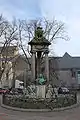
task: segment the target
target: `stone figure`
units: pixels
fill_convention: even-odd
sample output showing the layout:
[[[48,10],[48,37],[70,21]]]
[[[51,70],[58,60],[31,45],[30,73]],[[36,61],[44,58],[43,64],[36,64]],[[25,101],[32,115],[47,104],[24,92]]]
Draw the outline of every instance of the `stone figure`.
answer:
[[[48,88],[46,95],[46,98],[51,98],[53,95],[53,89],[51,85],[49,83]]]
[[[36,96],[36,89],[35,85],[32,85],[28,86],[28,87],[24,89],[24,95],[30,98],[35,98]]]
[[[36,40],[40,40],[37,38],[42,38],[43,36],[43,32],[42,27],[37,27],[35,31],[35,36]]]
[[[46,81],[41,73],[37,79],[36,78],[35,84],[38,85],[45,85]]]
[[[39,83],[40,85],[44,85],[46,81],[43,76],[44,75],[40,74],[39,79]]]
[[[56,98],[58,95],[58,91],[56,85],[54,87],[54,92]]]

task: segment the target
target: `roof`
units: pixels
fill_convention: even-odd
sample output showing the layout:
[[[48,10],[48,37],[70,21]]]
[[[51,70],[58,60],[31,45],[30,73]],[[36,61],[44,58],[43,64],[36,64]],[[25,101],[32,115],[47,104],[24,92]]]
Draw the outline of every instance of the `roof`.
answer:
[[[18,47],[16,46],[4,46],[6,47],[3,46],[1,47],[0,48],[0,54],[2,54],[2,56],[14,56],[14,53],[18,51]]]
[[[0,46],[0,51],[3,49],[3,52],[5,50],[8,49],[8,50],[16,50],[17,46],[6,46],[4,47],[4,46]],[[3,49],[4,48],[4,49]]]
[[[13,57],[8,57],[0,58],[0,63],[2,61],[6,61],[15,62],[19,56],[20,55],[16,55]]]
[[[51,60],[54,67],[54,69],[72,69],[72,68],[75,68],[75,69],[80,69],[80,57],[73,57],[68,54],[67,52],[63,55],[63,57],[53,57],[51,58],[52,60]],[[56,64],[55,63],[56,62]],[[58,64],[56,65],[56,64]],[[54,61],[55,61],[55,62]],[[54,62],[54,63],[53,63]],[[55,65],[54,65],[55,64]]]
[[[36,40],[35,38],[28,43],[30,45],[51,45],[51,44],[47,39],[43,37],[42,39],[40,38],[39,38]]]

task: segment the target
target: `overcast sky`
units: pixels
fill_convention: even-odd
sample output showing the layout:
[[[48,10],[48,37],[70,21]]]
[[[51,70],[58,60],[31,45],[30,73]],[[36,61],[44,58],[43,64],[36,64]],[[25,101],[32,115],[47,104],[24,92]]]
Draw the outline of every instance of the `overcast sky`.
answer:
[[[12,20],[10,19],[14,16],[21,19],[35,19],[39,18],[46,17],[49,19],[52,19],[54,17],[58,20],[59,20],[63,21],[66,25],[66,31],[67,31],[70,38],[70,41],[58,40],[57,40],[55,45],[52,47],[54,47],[54,51],[56,55],[61,56],[66,52],[73,56],[80,56],[80,1],[78,0],[0,0],[0,13],[2,13],[6,18]]]

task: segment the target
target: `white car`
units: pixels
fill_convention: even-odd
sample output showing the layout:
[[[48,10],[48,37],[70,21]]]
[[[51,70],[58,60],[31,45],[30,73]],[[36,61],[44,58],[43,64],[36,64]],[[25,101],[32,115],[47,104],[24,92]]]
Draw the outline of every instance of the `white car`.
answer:
[[[64,94],[69,93],[69,92],[68,88],[64,87],[60,87],[58,90],[59,95],[60,94]]]

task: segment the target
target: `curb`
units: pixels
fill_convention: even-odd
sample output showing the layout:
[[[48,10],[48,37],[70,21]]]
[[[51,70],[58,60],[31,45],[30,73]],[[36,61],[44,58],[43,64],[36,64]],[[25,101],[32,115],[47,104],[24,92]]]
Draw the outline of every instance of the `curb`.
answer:
[[[53,110],[49,109],[26,109],[13,107],[5,105],[2,103],[3,99],[2,101],[2,95],[1,97],[1,107],[12,110],[24,112],[55,112],[67,110],[78,107],[80,104],[80,102],[77,103],[73,105],[67,107],[59,108],[54,108]]]
[[[79,105],[80,104],[76,104],[68,107],[62,108],[54,108],[53,110],[49,109],[26,109],[20,108],[12,107],[2,104],[1,103],[1,107],[12,110],[24,112],[55,112],[67,110],[78,107]]]

